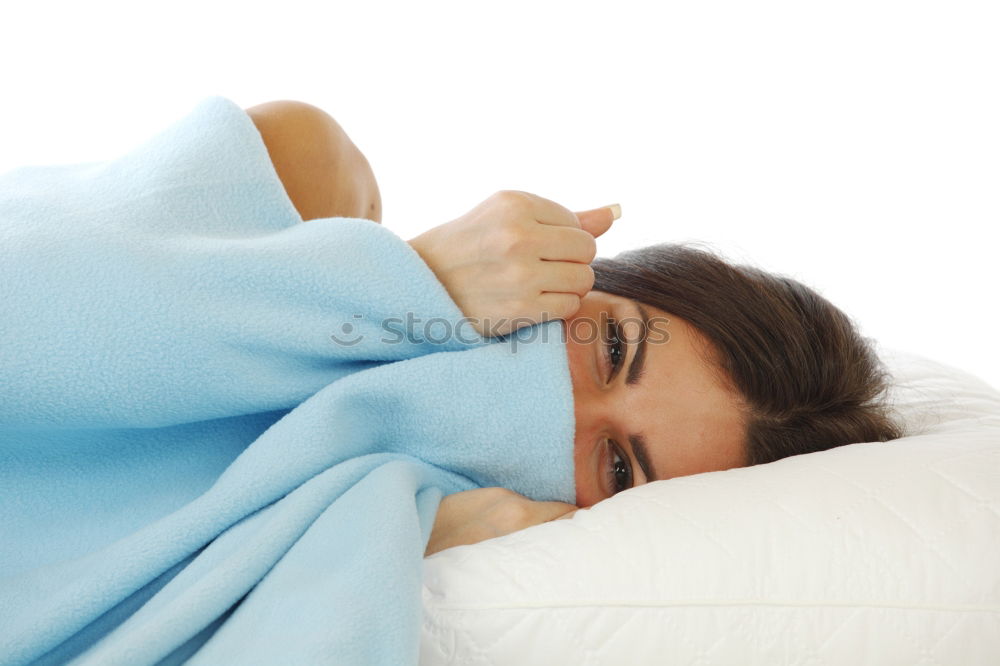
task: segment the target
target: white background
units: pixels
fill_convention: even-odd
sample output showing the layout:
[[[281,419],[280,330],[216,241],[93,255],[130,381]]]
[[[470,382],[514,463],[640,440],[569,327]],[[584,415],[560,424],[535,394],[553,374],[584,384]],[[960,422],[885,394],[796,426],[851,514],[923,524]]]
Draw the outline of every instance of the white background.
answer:
[[[302,99],[330,111],[370,160],[382,191],[385,224],[407,240],[428,227],[457,217],[499,189],[524,189],[579,211],[618,202],[625,215],[598,243],[601,256],[659,241],[703,240],[731,259],[795,277],[819,291],[853,317],[880,346],[912,351],[963,368],[1000,387],[1000,355],[996,351],[998,262],[995,234],[1000,213],[1000,25],[995,2],[884,0],[700,2],[275,2],[7,3],[0,18],[3,103],[0,107],[0,172],[19,165],[100,160],[117,156],[188,112],[205,95],[224,95],[244,107],[275,99]]]

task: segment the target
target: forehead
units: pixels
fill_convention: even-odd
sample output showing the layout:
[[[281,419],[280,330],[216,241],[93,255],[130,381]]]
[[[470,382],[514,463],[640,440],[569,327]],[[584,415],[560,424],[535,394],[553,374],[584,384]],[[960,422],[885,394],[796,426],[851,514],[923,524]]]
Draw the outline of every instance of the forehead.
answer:
[[[688,322],[656,308],[646,306],[651,322],[646,353],[646,371],[638,386],[628,395],[625,413],[633,415],[631,427],[642,432],[655,450],[651,453],[661,473],[679,476],[742,466],[744,459],[744,427],[739,395],[725,384],[714,362],[714,351],[704,336]]]

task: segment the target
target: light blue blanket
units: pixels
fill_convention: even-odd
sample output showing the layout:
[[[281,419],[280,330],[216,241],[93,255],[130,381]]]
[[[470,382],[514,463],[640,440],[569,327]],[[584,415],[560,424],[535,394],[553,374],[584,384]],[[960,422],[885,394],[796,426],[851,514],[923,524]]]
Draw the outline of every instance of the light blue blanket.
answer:
[[[415,664],[419,656],[421,560],[441,496],[479,486],[504,486],[538,500],[574,501],[572,391],[560,321],[522,329],[506,339],[485,340],[475,334],[443,287],[407,243],[372,221],[341,217],[302,223],[277,177],[258,132],[243,110],[225,97],[211,97],[142,146],[113,161],[80,165],[20,168],[0,178],[0,664],[53,663],[106,664]]]

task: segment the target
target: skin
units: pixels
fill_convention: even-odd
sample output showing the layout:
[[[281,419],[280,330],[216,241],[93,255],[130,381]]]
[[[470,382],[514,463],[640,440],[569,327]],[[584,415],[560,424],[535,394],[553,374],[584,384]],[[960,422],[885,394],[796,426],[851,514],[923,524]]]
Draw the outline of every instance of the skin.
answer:
[[[648,443],[651,465],[658,473],[657,480],[745,466],[742,444],[743,426],[738,395],[722,385],[703,354],[711,348],[692,325],[659,309],[644,305],[652,321],[643,375],[635,385],[626,385],[626,372],[638,345],[625,343],[622,365],[609,383],[605,357],[608,335],[597,335],[595,325],[611,317],[623,323],[625,341],[637,341],[641,327],[635,301],[594,290],[582,297],[580,310],[566,320],[568,358],[572,380],[576,423],[574,453],[577,507],[590,507],[618,491],[607,479],[607,472],[618,461],[632,474],[619,475],[631,488],[651,481],[641,469],[627,435],[640,432]],[[278,175],[303,220],[343,216],[381,220],[381,198],[374,174],[366,158],[331,116],[315,106],[295,101],[273,101],[246,109],[262,137]],[[624,457],[617,460],[609,453],[607,439],[616,441]]]
[[[318,107],[299,101],[277,100],[244,109],[260,133],[276,171],[289,197],[303,221],[332,217],[355,217],[381,222],[382,206],[380,192],[372,169],[367,159],[333,117]]]
[[[576,426],[574,452],[577,506],[588,507],[618,492],[607,480],[607,471],[620,460],[632,473],[631,488],[649,482],[626,435],[639,432],[647,442],[650,461],[657,480],[744,466],[743,423],[738,394],[721,384],[713,367],[702,356],[711,349],[702,335],[689,323],[657,308],[643,305],[652,321],[648,334],[644,373],[634,385],[626,385],[627,367],[634,357],[642,328],[640,316],[634,300],[594,290],[583,297],[580,310],[566,321],[568,357],[573,387]],[[610,382],[605,350],[611,338],[608,334],[596,335],[596,324],[610,317],[622,323],[626,349],[620,367]],[[609,438],[618,444],[625,458],[614,458],[607,444]],[[625,473],[616,476],[628,486]]]

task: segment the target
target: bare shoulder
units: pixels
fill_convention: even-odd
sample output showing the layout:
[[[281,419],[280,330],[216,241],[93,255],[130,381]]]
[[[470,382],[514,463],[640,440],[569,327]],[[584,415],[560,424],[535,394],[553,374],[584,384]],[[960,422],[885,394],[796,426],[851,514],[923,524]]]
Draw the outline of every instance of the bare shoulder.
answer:
[[[332,116],[317,106],[298,100],[275,100],[244,109],[259,131],[278,174],[291,200],[304,220],[326,217],[359,217],[381,222],[381,200],[375,176],[367,159]]]

